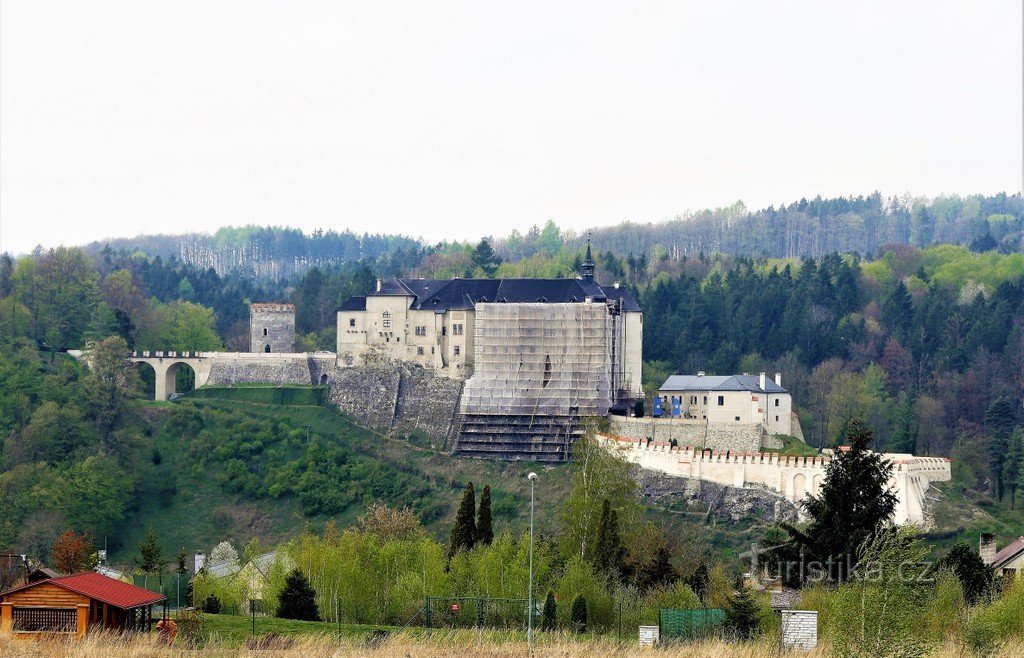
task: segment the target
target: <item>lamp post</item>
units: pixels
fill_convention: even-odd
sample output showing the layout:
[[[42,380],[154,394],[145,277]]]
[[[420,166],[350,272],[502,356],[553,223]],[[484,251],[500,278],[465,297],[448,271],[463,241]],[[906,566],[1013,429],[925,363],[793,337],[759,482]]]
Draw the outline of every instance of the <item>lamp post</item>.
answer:
[[[533,593],[533,554],[534,514],[535,486],[537,475],[535,472],[530,472],[528,476],[531,485],[530,514],[529,577],[528,606],[528,646],[532,651],[533,645],[533,618],[534,614]]]

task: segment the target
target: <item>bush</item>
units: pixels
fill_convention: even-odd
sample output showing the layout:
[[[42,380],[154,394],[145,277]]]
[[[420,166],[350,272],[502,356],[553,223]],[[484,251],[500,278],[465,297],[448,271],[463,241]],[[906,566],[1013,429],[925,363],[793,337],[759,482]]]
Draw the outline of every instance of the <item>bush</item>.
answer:
[[[212,614],[220,614],[222,606],[220,599],[215,595],[211,594],[203,600],[201,607],[202,612]]]
[[[985,652],[991,649],[999,642],[1013,638],[1024,637],[1024,578],[1018,578],[1002,598],[995,600],[991,605],[978,609],[968,621],[966,639],[971,646],[980,652]]]
[[[557,625],[557,606],[554,593],[549,590],[543,608],[543,616],[541,630],[546,631],[554,631]]]
[[[570,615],[570,625],[573,631],[579,633],[586,632],[588,623],[587,603],[585,598],[581,595],[577,595],[572,603]]]

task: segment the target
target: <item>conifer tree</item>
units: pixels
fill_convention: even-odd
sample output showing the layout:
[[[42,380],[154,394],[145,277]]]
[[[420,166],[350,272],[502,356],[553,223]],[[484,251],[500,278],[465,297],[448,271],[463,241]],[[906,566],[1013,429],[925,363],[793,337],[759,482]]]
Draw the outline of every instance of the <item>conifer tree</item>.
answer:
[[[476,509],[473,483],[469,482],[466,488],[456,514],[456,519],[451,531],[449,545],[448,556],[449,562],[459,551],[468,551],[472,549],[475,543],[476,531],[474,517]]]
[[[570,611],[570,626],[573,631],[581,634],[587,630],[588,620],[587,602],[582,594],[578,594],[573,600]]]
[[[1005,483],[1003,477],[1003,468],[1009,448],[1009,439],[1014,427],[1013,404],[1007,397],[999,397],[990,404],[984,418],[986,434],[988,438],[987,450],[993,475],[996,477],[997,500],[1002,500],[1005,489]]]
[[[491,491],[489,485],[485,485],[482,491],[480,499],[475,530],[475,542],[479,545],[489,545],[492,543],[494,536],[492,524],[491,505]]]
[[[292,619],[310,621],[319,621],[320,617],[318,607],[315,600],[316,592],[304,574],[299,569],[294,569],[286,578],[284,587],[279,597],[277,612],[277,618]]]
[[[543,608],[543,616],[541,629],[545,631],[554,631],[557,625],[557,606],[554,594],[550,589],[547,594]]]
[[[659,587],[672,584],[679,579],[679,574],[671,562],[671,556],[666,545],[661,545],[649,562],[644,563],[638,570],[636,577],[637,586],[642,592]]]
[[[936,564],[939,569],[949,569],[960,581],[966,601],[970,604],[974,603],[986,593],[992,584],[993,570],[985,565],[978,553],[966,542],[959,542],[951,548],[947,554]]]
[[[687,581],[690,588],[703,603],[707,592],[710,573],[705,563],[701,562]]]
[[[856,562],[859,548],[883,529],[895,510],[897,496],[889,490],[888,484],[893,466],[879,454],[868,450],[874,438],[873,432],[860,419],[853,419],[847,426],[847,438],[851,444],[848,450],[837,452],[827,466],[825,477],[818,496],[809,496],[802,505],[812,520],[805,532],[790,525],[784,525],[792,540],[789,546],[791,554],[805,549],[808,554],[805,558],[822,562],[830,579],[845,581]]]
[[[1002,477],[1004,488],[1009,490],[1011,509],[1015,509],[1015,500],[1019,482],[1024,474],[1024,430],[1017,426],[1008,442],[1009,447],[1003,464]]]
[[[144,582],[144,586],[148,586],[148,577],[151,575],[157,575],[162,585],[162,574],[164,565],[163,554],[162,555],[163,548],[157,538],[156,534],[151,527],[147,532],[145,540],[139,546],[139,554],[133,560],[145,576]]]
[[[729,602],[725,610],[724,625],[728,632],[737,639],[748,640],[755,636],[759,628],[759,607],[748,587],[741,587],[734,595],[729,598]]]
[[[493,276],[502,261],[494,252],[487,238],[481,240],[475,248],[472,255],[472,262],[474,266],[483,270],[487,277]]]
[[[594,555],[594,565],[598,572],[609,575],[617,579],[623,575],[625,564],[624,565],[625,550],[619,534],[617,512],[612,510],[608,499],[604,499],[602,505],[602,511],[596,537]]]

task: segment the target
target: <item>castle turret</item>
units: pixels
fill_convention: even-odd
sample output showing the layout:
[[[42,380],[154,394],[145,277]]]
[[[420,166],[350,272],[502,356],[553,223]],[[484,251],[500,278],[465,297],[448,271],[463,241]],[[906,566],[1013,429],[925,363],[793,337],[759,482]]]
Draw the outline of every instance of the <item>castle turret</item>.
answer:
[[[580,268],[580,275],[583,280],[593,282],[595,279],[595,273],[596,265],[593,259],[592,254],[590,241],[588,237],[587,246],[585,256]]]

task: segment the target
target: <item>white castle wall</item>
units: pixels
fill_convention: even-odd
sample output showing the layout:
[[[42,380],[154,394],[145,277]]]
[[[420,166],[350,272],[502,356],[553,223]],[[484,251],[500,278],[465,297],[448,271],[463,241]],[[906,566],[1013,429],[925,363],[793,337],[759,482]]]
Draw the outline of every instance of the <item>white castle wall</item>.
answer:
[[[690,447],[673,448],[667,442],[652,442],[649,446],[645,440],[615,439],[603,437],[604,446],[643,468],[676,476],[703,480],[737,488],[758,488],[772,490],[794,504],[801,502],[807,494],[817,495],[824,478],[829,457],[782,457],[777,453],[700,451]],[[893,520],[896,524],[925,523],[925,497],[931,482],[951,480],[950,463],[946,458],[915,457],[911,454],[883,454],[894,466],[890,486],[898,498]]]

